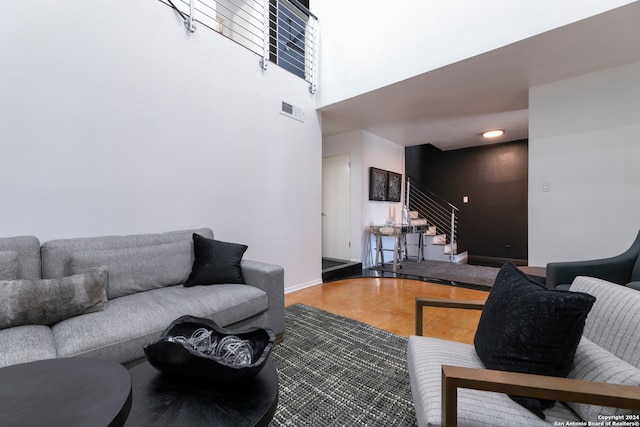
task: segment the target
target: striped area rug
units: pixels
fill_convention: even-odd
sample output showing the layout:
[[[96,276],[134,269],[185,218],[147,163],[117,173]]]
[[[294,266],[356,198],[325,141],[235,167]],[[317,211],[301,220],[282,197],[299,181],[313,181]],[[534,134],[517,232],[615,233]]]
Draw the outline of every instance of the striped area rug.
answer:
[[[277,345],[271,355],[279,375],[279,401],[277,410],[270,426],[311,426],[315,427],[334,426],[415,426],[416,422],[407,369],[406,356],[407,339],[351,319],[335,315],[319,309],[300,304],[285,308],[285,332],[283,342]]]

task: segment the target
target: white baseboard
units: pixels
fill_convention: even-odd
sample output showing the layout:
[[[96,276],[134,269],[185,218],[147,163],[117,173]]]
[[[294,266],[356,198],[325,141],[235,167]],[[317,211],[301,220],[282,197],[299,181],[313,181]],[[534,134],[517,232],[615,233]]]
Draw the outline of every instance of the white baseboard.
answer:
[[[321,278],[312,281],[300,284],[289,286],[284,289],[284,293],[287,294],[291,292],[297,291],[300,290],[323,283],[322,279]]]

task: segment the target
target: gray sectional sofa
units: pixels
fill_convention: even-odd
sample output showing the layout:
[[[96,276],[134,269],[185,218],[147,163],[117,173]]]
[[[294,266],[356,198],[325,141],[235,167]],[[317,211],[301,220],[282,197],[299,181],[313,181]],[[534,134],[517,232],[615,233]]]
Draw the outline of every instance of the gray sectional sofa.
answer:
[[[63,239],[42,243],[34,236],[0,238],[0,358],[0,367],[48,358],[81,356],[105,358],[125,364],[144,356],[144,346],[157,340],[164,329],[176,318],[186,315],[210,318],[224,328],[268,327],[280,338],[284,331],[284,272],[282,267],[243,259],[239,263],[245,284],[237,283],[187,287],[183,285],[190,275],[194,259],[193,233],[213,240],[213,230],[205,228],[154,234]]]

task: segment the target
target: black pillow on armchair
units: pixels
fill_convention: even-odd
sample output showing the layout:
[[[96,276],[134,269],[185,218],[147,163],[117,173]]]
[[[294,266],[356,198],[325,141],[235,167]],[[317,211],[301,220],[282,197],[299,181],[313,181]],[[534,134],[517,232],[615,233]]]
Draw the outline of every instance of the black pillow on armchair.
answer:
[[[579,292],[551,290],[530,279],[511,262],[507,262],[500,270],[483,309],[474,340],[476,352],[486,368],[507,371],[562,377],[566,377],[571,368],[577,347],[582,335],[586,318],[595,300],[594,296]],[[543,410],[552,407],[555,402],[545,400],[516,396],[509,396],[515,401],[528,409],[541,418],[545,418]]]
[[[198,285],[225,284],[244,284],[240,263],[245,252],[249,246],[238,244],[218,241],[218,240],[209,239],[194,233],[193,238],[195,259],[193,264],[192,271],[184,285],[186,287]]]

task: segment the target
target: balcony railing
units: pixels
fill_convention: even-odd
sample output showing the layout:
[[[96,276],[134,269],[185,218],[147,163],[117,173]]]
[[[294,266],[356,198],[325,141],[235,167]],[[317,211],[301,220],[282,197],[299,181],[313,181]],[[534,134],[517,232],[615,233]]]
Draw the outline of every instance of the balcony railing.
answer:
[[[194,32],[201,26],[225,36],[259,55],[262,68],[266,70],[269,62],[274,63],[309,82],[309,91],[314,94],[318,85],[319,27],[317,17],[297,0],[159,0],[172,7],[184,18],[186,30]]]

